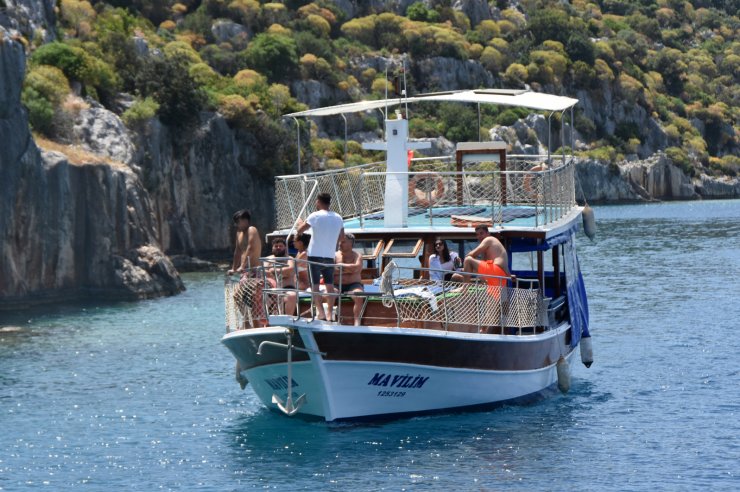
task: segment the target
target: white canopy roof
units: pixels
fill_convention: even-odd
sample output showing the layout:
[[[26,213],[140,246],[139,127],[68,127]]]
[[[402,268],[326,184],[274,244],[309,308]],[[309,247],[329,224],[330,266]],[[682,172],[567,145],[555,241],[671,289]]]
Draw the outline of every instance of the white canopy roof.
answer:
[[[289,117],[326,116],[358,112],[410,103],[430,101],[452,101],[522,107],[535,110],[550,111],[562,111],[575,105],[578,101],[577,99],[523,90],[505,90],[481,89],[479,90],[466,90],[423,94],[412,97],[362,101],[334,106],[314,109],[283,115]]]

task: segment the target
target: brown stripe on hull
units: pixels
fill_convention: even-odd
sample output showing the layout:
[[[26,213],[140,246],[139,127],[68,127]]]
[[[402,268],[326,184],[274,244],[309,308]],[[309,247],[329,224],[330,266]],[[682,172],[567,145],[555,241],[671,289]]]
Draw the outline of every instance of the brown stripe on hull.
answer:
[[[453,368],[492,370],[534,370],[549,366],[557,361],[561,354],[565,355],[570,351],[568,330],[557,337],[531,342],[513,342],[472,340],[414,335],[326,332],[318,332],[314,334],[319,350],[326,353],[324,360],[404,363]]]
[[[236,358],[239,362],[242,370],[278,363],[285,363],[287,360],[287,349],[268,345],[264,346],[260,355],[256,355],[260,344],[264,341],[269,341],[277,343],[286,344],[287,341],[284,333],[266,333],[262,334],[245,330],[243,332],[244,336],[227,338],[222,341]],[[292,353],[292,361],[297,362],[309,360],[308,354],[302,351],[294,350]],[[294,347],[305,348],[301,337],[296,334],[292,338]]]

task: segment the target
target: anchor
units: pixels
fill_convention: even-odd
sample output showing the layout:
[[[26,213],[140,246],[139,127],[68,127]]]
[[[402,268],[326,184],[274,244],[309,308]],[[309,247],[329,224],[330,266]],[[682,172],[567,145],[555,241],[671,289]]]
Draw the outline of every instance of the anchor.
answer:
[[[270,341],[264,341],[260,343],[256,354],[261,356],[261,352],[264,345],[270,345],[287,349],[287,397],[285,403],[275,392],[272,396],[272,403],[276,404],[280,410],[284,412],[286,415],[291,416],[298,412],[307,401],[305,393],[293,400],[292,383],[292,351],[297,350],[309,353],[318,354],[324,356],[326,353],[313,350],[293,346],[292,341],[292,330],[288,329],[285,332],[287,340],[287,344],[283,344]]]

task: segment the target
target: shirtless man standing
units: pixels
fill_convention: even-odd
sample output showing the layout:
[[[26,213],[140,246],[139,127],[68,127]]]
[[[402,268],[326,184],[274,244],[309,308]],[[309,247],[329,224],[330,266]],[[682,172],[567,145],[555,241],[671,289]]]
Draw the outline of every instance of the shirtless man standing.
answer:
[[[361,292],[364,290],[361,281],[362,259],[362,255],[352,249],[355,241],[354,235],[350,233],[345,233],[343,238],[340,242],[339,250],[335,253],[335,263],[336,267],[341,267],[341,285],[337,286],[341,293],[350,293]],[[354,301],[353,312],[355,326],[360,326],[363,301],[362,297],[352,296]],[[340,277],[338,269],[334,276],[335,280],[339,281]]]
[[[251,268],[259,266],[259,259],[261,255],[262,243],[257,230],[251,223],[251,213],[247,210],[239,210],[233,216],[233,221],[237,227],[236,245],[233,258],[232,268],[226,273],[230,275],[238,272],[245,273]]]
[[[510,276],[508,265],[508,253],[500,241],[491,235],[485,225],[478,225],[475,230],[477,239],[479,240],[480,244],[466,255],[463,265],[463,272],[468,274],[473,273],[506,277]],[[454,274],[451,281],[460,282],[470,282],[470,275],[460,274]],[[495,279],[485,279],[489,285],[502,285]],[[476,258],[482,256],[481,260]]]

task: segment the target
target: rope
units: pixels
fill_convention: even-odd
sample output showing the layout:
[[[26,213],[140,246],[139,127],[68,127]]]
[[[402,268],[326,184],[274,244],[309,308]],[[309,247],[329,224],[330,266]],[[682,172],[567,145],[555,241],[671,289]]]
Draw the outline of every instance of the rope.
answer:
[[[391,260],[385,268],[381,276],[380,288],[383,295],[382,302],[385,307],[389,307],[393,306],[393,276],[398,269],[397,264]]]

